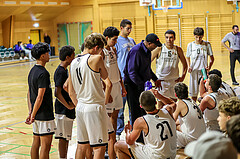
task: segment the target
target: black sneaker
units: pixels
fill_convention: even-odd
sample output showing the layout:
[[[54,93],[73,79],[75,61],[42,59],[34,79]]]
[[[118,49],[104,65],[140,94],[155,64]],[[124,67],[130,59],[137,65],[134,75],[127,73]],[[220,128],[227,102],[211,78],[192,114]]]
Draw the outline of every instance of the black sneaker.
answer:
[[[239,85],[239,83],[237,82],[232,82],[232,85]]]

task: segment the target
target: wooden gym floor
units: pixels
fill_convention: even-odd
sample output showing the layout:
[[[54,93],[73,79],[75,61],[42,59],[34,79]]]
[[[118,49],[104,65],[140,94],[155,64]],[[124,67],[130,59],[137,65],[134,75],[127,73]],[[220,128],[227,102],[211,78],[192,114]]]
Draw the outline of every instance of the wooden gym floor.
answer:
[[[27,102],[27,91],[28,87],[27,82],[27,78],[29,71],[36,62],[25,62],[21,63],[5,65],[0,66],[0,158],[17,159],[21,159],[30,158],[30,149],[32,141],[32,125],[26,125],[24,122],[26,117],[28,113]],[[229,71],[229,53],[220,53],[214,52],[215,60],[213,67],[218,69],[222,71],[223,76],[223,80],[230,84],[231,84],[231,79]],[[49,63],[47,63],[46,68],[50,73],[51,77],[51,81],[53,92],[54,90],[54,85],[53,78],[54,72],[58,65],[60,61],[56,58],[55,59],[51,59]],[[76,123],[74,123],[73,130],[73,137],[71,141],[70,141],[68,157],[70,158],[74,158],[75,150],[77,141],[76,140]],[[58,140],[53,139],[52,146],[50,154],[50,158],[54,159],[58,159]],[[240,66],[237,61],[235,73],[239,83],[240,81]],[[189,78],[189,73],[184,82],[188,84]],[[183,154],[179,152],[178,158],[184,158]],[[155,63],[153,63],[153,70],[155,70]],[[128,110],[125,111],[126,116],[128,116]],[[124,133],[120,138],[124,139]],[[182,155],[179,157],[180,153]]]

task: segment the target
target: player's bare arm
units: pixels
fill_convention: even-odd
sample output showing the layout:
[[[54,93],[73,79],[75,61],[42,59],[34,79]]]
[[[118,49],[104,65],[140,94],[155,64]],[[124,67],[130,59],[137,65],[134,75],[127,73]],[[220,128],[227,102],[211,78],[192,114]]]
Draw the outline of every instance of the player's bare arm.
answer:
[[[200,95],[202,98],[205,97],[208,93],[205,88],[204,82],[203,78],[202,78],[199,85],[199,91]]]
[[[192,68],[190,67],[191,65],[190,61],[190,57],[186,57],[186,60],[188,68],[188,72],[191,73],[192,72]]]
[[[174,101],[170,98],[164,96],[160,94],[158,90],[154,89],[149,90],[152,91],[152,92],[157,99],[162,100],[160,101],[164,103],[164,105],[168,105],[167,104],[173,108],[173,113],[175,111],[176,107],[176,105]]]
[[[207,72],[209,72],[214,62],[214,56],[212,56],[214,55],[210,56],[209,66],[205,69],[207,69]]]
[[[29,113],[28,117],[26,119],[25,123],[28,124],[29,124],[29,123],[31,116],[32,109],[30,99],[30,93],[28,89],[27,97],[27,101]]]
[[[108,103],[112,88],[112,83],[108,77],[108,73],[105,67],[104,62],[101,56],[97,55],[93,55],[93,57],[91,61],[90,60],[91,56],[89,59],[89,66],[93,69],[99,70],[97,71],[100,72],[100,75],[106,86],[105,93],[105,104],[107,104]],[[91,62],[92,60],[92,64]]]
[[[68,89],[69,77],[68,77],[63,86],[63,88],[67,93],[68,91]]]
[[[184,56],[182,48],[178,47],[177,48],[178,55],[183,66],[182,72],[182,76],[178,78],[176,82],[183,82],[185,78],[187,71],[188,66],[187,63],[185,56]]]
[[[62,93],[62,89],[59,85],[58,87],[55,87],[55,96],[58,100],[59,101],[67,108],[70,110],[75,108],[75,105],[71,102],[67,103],[69,102],[66,102],[66,101],[62,95],[61,91]]]
[[[45,91],[46,91],[46,88],[39,88],[38,91],[38,95],[35,102],[33,109],[31,113],[31,116],[29,121],[28,124],[32,124],[34,121],[36,114],[40,107],[42,103]]]
[[[74,105],[76,106],[78,102],[77,99],[76,93],[73,87],[72,81],[71,78],[71,73],[69,70],[69,74],[68,87],[68,92],[71,99]],[[65,84],[67,82],[66,80]]]
[[[158,47],[151,52],[152,53],[151,57],[151,61],[155,60],[154,59],[159,57],[161,52],[159,51],[161,51],[161,47]]]
[[[203,98],[203,99],[200,104],[199,107],[200,108],[202,112],[207,108],[211,109],[215,107],[215,103],[212,98],[211,98],[207,96],[208,97]]]
[[[181,117],[185,115],[181,115],[184,114],[182,112],[186,107],[185,103],[181,100],[179,100],[176,105],[176,110],[174,111],[173,116],[174,120],[177,121],[179,114]]]
[[[130,145],[133,145],[140,135],[142,130],[146,135],[148,132],[148,128],[146,123],[144,119],[142,118],[144,117],[140,117],[136,119],[133,125],[133,129],[131,133],[131,126],[129,121],[128,123],[125,127],[126,137],[126,143]]]

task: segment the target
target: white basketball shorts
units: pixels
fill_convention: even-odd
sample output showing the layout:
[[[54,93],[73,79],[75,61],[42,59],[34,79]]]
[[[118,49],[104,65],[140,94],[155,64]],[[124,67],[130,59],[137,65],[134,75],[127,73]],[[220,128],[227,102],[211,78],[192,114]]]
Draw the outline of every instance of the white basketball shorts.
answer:
[[[113,99],[113,102],[112,103],[108,103],[106,106],[107,113],[113,113],[114,110],[121,110],[119,109],[123,108],[123,103],[121,91],[121,86],[120,82],[116,82],[118,83],[113,83],[112,88],[111,95]]]
[[[39,136],[49,135],[53,135],[55,133],[56,127],[55,122],[54,120],[46,121],[35,120],[33,124],[33,134]]]
[[[77,139],[79,144],[90,144],[91,147],[106,146],[108,143],[108,131],[110,131],[108,127],[112,125],[108,123],[110,122],[108,115],[107,115],[105,106],[98,104],[86,104],[78,102],[76,109],[77,132]]]
[[[55,135],[55,139],[60,139],[71,140],[72,135],[72,131],[73,123],[74,120],[67,117],[65,116],[67,115],[59,114],[55,114],[55,120],[57,129],[56,130]]]

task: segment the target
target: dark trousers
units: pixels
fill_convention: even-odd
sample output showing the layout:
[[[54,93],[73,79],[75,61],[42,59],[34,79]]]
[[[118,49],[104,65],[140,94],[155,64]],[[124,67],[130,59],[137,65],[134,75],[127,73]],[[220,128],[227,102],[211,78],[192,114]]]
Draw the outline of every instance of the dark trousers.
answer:
[[[129,108],[131,112],[131,123],[135,124],[134,123],[134,121],[139,117],[141,117],[147,113],[140,107],[139,99],[140,95],[144,90],[144,86],[138,86],[131,82],[129,83],[124,82],[127,93],[127,102],[129,106]],[[137,140],[137,142],[139,142],[144,143],[143,139],[143,135],[142,132],[140,136]]]
[[[234,50],[234,52],[232,53],[230,53],[230,70],[232,81],[232,82],[236,82],[234,71],[235,69],[235,63],[237,59],[240,64],[240,50]]]
[[[15,51],[15,53],[19,54],[20,58],[21,56],[22,53],[25,58],[25,55],[26,57],[25,52],[24,50],[19,50],[21,51]]]

